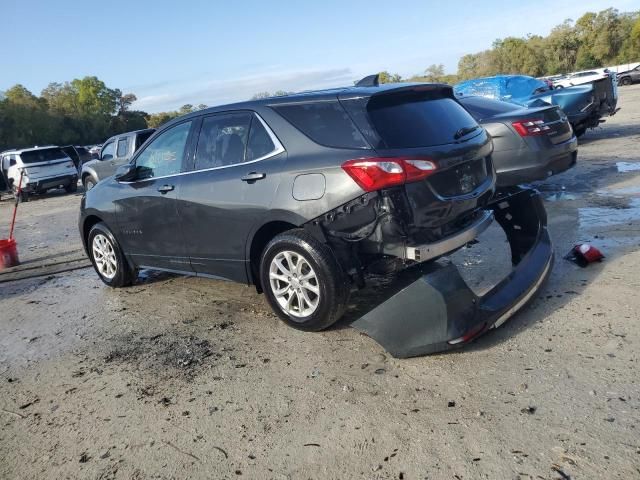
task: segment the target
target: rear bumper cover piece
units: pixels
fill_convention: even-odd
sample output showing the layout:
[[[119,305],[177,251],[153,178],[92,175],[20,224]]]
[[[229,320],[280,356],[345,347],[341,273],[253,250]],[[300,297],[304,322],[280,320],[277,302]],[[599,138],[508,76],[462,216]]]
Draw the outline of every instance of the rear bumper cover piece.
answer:
[[[532,189],[514,188],[499,193],[489,206],[508,238],[512,255],[513,269],[506,277],[485,294],[479,297],[468,287],[454,265],[428,265],[423,275],[351,324],[355,328],[373,338],[395,357],[404,358],[432,353],[462,346],[485,332],[502,324],[532,298],[548,276],[553,262],[553,249],[546,225],[546,213],[539,193]]]

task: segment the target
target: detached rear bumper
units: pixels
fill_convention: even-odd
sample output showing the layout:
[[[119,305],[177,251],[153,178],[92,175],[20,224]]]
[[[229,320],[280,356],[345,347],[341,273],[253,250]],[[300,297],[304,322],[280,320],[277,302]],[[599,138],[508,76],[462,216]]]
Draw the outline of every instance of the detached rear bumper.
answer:
[[[510,274],[481,297],[476,296],[463,280],[454,264],[432,266],[420,278],[401,290],[354,322],[352,326],[373,338],[395,357],[409,357],[427,354],[462,346],[490,329],[501,325],[532,298],[547,278],[553,262],[553,250],[546,226],[546,213],[539,193],[535,190],[517,188],[498,194],[489,207],[505,232],[509,241],[514,266]]]

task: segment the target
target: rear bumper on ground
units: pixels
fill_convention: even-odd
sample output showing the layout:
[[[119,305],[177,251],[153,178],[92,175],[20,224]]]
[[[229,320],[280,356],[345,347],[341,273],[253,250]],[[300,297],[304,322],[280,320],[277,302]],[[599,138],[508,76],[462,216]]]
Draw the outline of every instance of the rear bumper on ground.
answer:
[[[432,353],[462,346],[487,331],[502,324],[524,305],[539,289],[550,272],[553,261],[553,251],[546,225],[546,213],[539,193],[534,190],[517,188],[498,195],[490,207],[507,236],[510,244],[514,267],[509,275],[482,296],[475,295],[461,277],[455,265],[426,264],[422,276],[355,321],[352,326],[373,338],[395,357],[408,357]]]

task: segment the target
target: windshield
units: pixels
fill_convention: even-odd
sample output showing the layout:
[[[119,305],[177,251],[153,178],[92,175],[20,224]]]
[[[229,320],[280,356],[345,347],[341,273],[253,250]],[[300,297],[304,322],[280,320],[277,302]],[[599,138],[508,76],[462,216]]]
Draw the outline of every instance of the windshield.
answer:
[[[24,164],[31,164],[36,163],[53,161],[57,160],[68,159],[65,153],[59,148],[46,148],[48,149],[43,149],[27,151],[21,153],[20,156],[21,159]]]

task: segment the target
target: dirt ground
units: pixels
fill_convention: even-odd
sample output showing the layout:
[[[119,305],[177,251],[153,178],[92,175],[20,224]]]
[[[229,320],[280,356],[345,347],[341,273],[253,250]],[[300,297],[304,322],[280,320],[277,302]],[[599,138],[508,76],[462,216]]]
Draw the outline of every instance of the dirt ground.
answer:
[[[343,324],[318,334],[297,332],[279,321],[252,288],[230,283],[144,272],[136,286],[118,291],[105,287],[91,268],[0,283],[0,478],[84,478],[107,479],[229,478],[504,479],[640,479],[640,294],[640,85],[620,88],[620,112],[580,141],[578,166],[536,186],[544,192],[557,259],[550,280],[529,307],[470,346],[454,352],[404,360],[392,359],[376,342]],[[17,237],[24,267],[78,257],[81,248],[76,226],[80,196],[52,193],[19,206]],[[479,243],[454,255],[456,262],[477,288],[506,272],[508,253],[498,231],[489,229]],[[589,241],[602,249],[607,259],[583,269],[562,258],[577,241]],[[0,201],[0,237],[6,232],[12,203]]]

